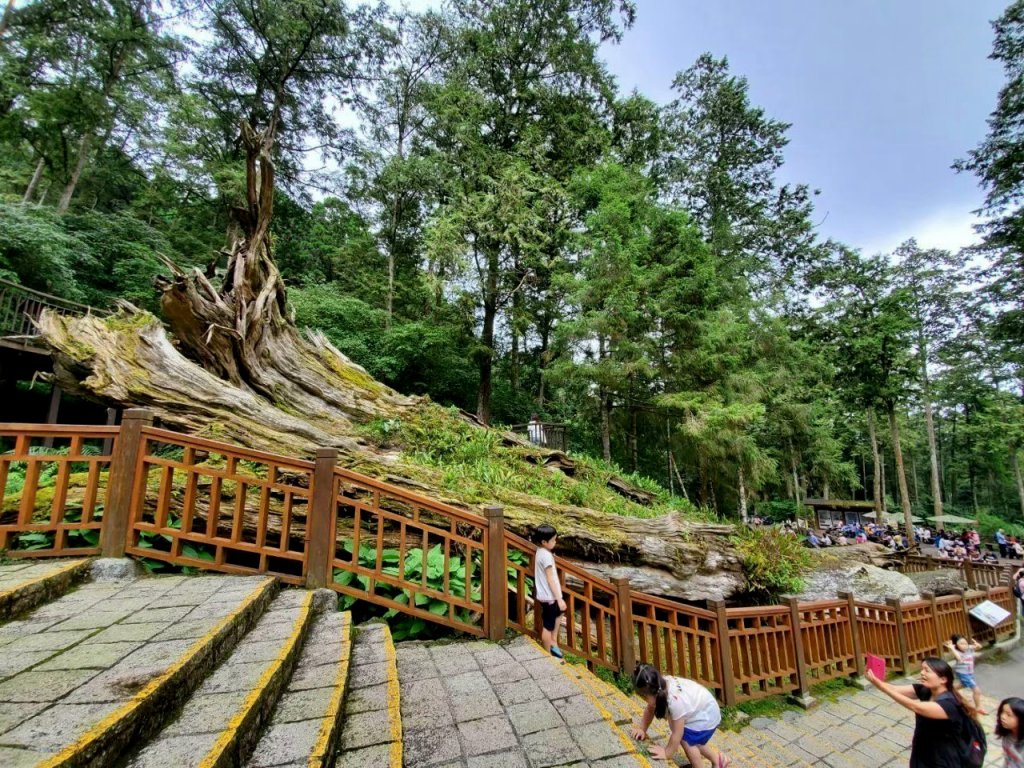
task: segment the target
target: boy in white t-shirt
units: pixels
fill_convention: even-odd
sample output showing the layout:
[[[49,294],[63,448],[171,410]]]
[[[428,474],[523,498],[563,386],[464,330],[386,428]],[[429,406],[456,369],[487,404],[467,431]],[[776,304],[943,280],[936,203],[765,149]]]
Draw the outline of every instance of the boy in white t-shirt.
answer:
[[[697,768],[704,765],[703,758],[710,760],[713,768],[726,768],[730,763],[728,756],[708,744],[721,722],[721,712],[718,704],[708,689],[694,681],[684,678],[661,675],[653,666],[641,664],[634,671],[633,682],[636,693],[646,700],[647,706],[640,723],[632,725],[631,736],[640,741],[647,739],[647,730],[655,717],[668,719],[670,727],[670,737],[667,746],[651,745],[650,755],[656,759],[670,761],[680,745],[692,767]]]
[[[545,650],[557,658],[562,659],[564,655],[557,645],[559,621],[566,608],[552,550],[557,544],[557,532],[553,526],[546,524],[537,527],[531,540],[536,544],[534,581],[535,589],[535,614],[539,609],[542,621],[541,641]]]

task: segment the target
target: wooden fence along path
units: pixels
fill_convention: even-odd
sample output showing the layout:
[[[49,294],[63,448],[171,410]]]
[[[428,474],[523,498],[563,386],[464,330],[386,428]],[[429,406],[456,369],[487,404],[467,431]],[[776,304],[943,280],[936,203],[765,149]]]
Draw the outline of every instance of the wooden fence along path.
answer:
[[[534,544],[504,529],[502,509],[491,506],[475,514],[338,467],[334,449],[320,449],[313,460],[289,458],[155,428],[151,412],[132,408],[118,427],[0,424],[0,549],[12,557],[131,555],[169,564],[242,574],[272,574],[291,584],[334,588],[339,594],[473,635],[499,640],[507,628],[535,634],[532,606]],[[625,578],[606,581],[569,562],[559,562],[568,608],[562,647],[593,665],[630,672],[638,660],[703,683],[726,705],[781,693],[806,699],[810,686],[838,677],[862,674],[864,653],[881,655],[894,671],[911,673],[923,657],[939,654],[953,632],[990,642],[1014,635],[1017,608],[1006,571],[975,565],[966,578],[976,587],[962,594],[872,605],[842,594],[834,600],[732,609],[717,601],[698,608],[634,591]],[[968,617],[969,609],[988,598],[1011,612],[1011,617],[993,630]],[[915,571],[943,563],[910,556],[905,568]]]

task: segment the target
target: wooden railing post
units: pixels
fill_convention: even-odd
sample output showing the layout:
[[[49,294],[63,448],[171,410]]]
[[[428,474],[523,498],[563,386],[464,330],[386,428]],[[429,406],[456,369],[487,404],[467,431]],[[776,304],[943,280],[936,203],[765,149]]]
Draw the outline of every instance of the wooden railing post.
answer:
[[[1007,586],[1010,590],[1011,608],[1011,614],[1014,622],[1015,634],[1019,633],[1019,629],[1017,626],[1019,616],[1020,600],[1014,593],[1014,581],[1013,576],[1016,570],[1011,567],[1006,570],[1007,578]]]
[[[932,592],[922,592],[921,597],[929,603],[932,617],[933,631],[935,642],[935,655],[940,658],[942,657],[943,641],[940,632],[940,626],[936,599],[936,595]]]
[[[335,474],[338,452],[335,448],[317,448],[312,482],[312,489],[306,535],[306,551],[307,561],[306,586],[313,589],[326,587],[332,582],[332,564],[336,543],[336,531]]]
[[[800,611],[798,598],[791,597],[786,600],[790,608],[791,624],[791,629],[793,636],[793,643],[797,677],[797,689],[792,694],[793,699],[804,709],[809,709],[817,702],[810,694],[810,683],[808,678],[801,626]]]
[[[905,624],[903,618],[902,604],[898,598],[887,598],[885,603],[895,611],[897,634],[901,667],[902,674],[909,674],[909,666],[908,647]]]
[[[864,677],[865,667],[865,659],[861,641],[856,612],[855,598],[852,592],[840,592],[837,597],[847,601],[853,652],[855,658],[856,672],[853,682],[859,686],[866,689],[869,685]]]
[[[115,450],[110,463],[108,504],[104,512],[101,539],[101,554],[105,557],[123,557],[129,533],[132,499],[144,441],[140,431],[153,424],[153,412],[147,409],[129,409],[124,412]]]
[[[508,606],[504,534],[504,516],[502,507],[492,506],[482,509],[488,522],[485,558],[485,570],[488,582],[485,607],[485,623],[488,640],[497,641],[504,638],[507,622]]]
[[[970,560],[964,560],[962,564],[963,568],[964,577],[970,589],[976,589],[976,577],[973,566]]]
[[[719,660],[721,671],[724,705],[734,705],[736,701],[736,689],[732,661],[731,646],[728,629],[728,617],[724,601],[718,600],[707,600],[708,608],[716,614],[716,622],[718,642],[720,654]]]
[[[618,609],[617,619],[618,623],[619,659],[620,671],[625,675],[632,675],[636,664],[636,657],[634,643],[632,602],[630,582],[627,577],[613,577],[611,580],[617,591]]]
[[[965,635],[968,639],[972,639],[971,624],[969,612],[966,602],[966,591],[958,588],[953,591],[960,597],[961,605],[961,609],[964,617]]]

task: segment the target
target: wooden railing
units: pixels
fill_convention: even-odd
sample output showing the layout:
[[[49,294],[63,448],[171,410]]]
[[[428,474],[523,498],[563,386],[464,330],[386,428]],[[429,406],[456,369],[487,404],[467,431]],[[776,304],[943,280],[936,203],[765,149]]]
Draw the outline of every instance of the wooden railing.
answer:
[[[905,555],[899,563],[900,570],[905,573],[917,573],[940,569],[948,569],[957,571],[971,589],[1003,586],[1009,578],[1023,564],[999,564],[979,562],[963,561],[933,556]]]
[[[667,599],[630,591],[628,595],[631,614],[631,635],[636,639],[631,643],[624,643],[625,647],[634,646],[635,654],[630,660],[637,660],[654,665],[666,674],[682,676],[696,680],[710,689],[720,698],[724,695],[724,682],[732,673],[726,674],[722,666],[722,652],[719,630],[718,611],[687,606]]]
[[[305,581],[306,546],[313,462],[287,458],[144,426],[132,493],[131,513],[125,550],[128,554],[174,564],[233,573],[269,573],[296,585]]]
[[[619,602],[618,587],[569,562],[562,561],[557,564],[566,610],[560,630],[560,646],[589,663],[616,669],[620,667]],[[522,632],[540,633],[538,612],[534,611],[534,621],[528,626],[525,618],[532,609],[532,601],[527,598],[527,582],[533,582],[533,565],[536,545],[506,530],[504,536],[505,559],[515,590],[510,590],[509,625]]]
[[[0,279],[0,337],[17,337],[30,338],[39,335],[35,324],[44,308],[63,315],[83,315],[91,312],[105,314],[105,310],[98,310],[91,307],[37,291],[9,281]]]
[[[117,444],[118,427],[88,427],[53,425],[0,425],[0,497],[3,501],[0,513],[0,549],[10,556],[61,556],[98,554],[109,493],[108,480],[111,457],[106,451],[110,440]]]
[[[329,586],[341,593],[471,634],[483,635],[486,629],[481,619],[486,613],[489,575],[484,567],[489,535],[487,519],[339,468],[334,468],[334,502],[335,510],[333,532],[327,538],[336,542],[331,561],[333,577]]]
[[[341,595],[469,634],[499,640],[508,628],[537,635],[537,612],[533,605],[535,545],[504,529],[502,509],[488,506],[479,515],[338,467],[336,450],[321,449],[313,460],[289,458],[155,428],[149,412],[132,408],[117,427],[0,424],[0,547],[11,557],[132,554],[153,563],[234,573],[272,574],[289,583],[332,588]],[[911,673],[924,657],[940,654],[951,633],[963,634],[992,643],[1015,633],[1017,604],[1007,584],[906,603],[873,604],[843,594],[834,600],[732,609],[717,601],[700,608],[633,591],[627,579],[604,580],[561,558],[557,562],[567,608],[559,645],[592,665],[630,673],[637,660],[701,682],[726,704],[777,694],[793,694],[805,702],[811,685],[838,677],[862,674],[864,653],[881,655],[893,671]],[[1009,610],[1012,615],[994,630],[969,617],[968,610],[987,599]],[[908,557],[907,570],[932,565]]]

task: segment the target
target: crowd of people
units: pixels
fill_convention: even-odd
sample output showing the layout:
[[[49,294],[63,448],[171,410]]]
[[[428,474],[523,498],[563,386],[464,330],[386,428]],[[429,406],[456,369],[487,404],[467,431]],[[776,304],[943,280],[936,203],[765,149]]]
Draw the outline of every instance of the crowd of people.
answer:
[[[997,563],[1000,559],[1024,560],[1024,545],[1018,537],[1006,534],[1001,528],[996,534],[992,543],[984,544],[977,529],[967,529],[957,532],[950,532],[925,526],[918,526],[913,529],[915,545],[934,545],[938,557],[960,561]],[[823,529],[808,528],[801,522],[784,521],[781,525],[784,532],[795,537],[802,537],[806,546],[816,549],[872,542],[882,544],[894,552],[903,552],[910,550],[910,543],[904,531],[896,526],[871,522],[845,524]],[[762,518],[755,517],[752,522],[756,526],[766,524]]]

